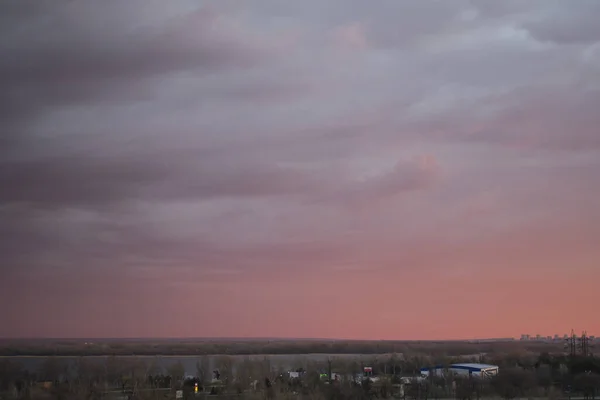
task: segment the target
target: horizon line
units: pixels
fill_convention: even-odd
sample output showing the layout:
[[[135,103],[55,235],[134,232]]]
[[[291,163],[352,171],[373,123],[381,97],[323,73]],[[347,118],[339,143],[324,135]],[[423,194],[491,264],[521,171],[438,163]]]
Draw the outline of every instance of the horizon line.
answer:
[[[36,340],[44,341],[55,340],[66,340],[79,341],[83,340],[108,341],[122,340],[139,341],[159,340],[163,341],[174,340],[185,341],[183,340],[210,341],[231,341],[235,340],[250,341],[306,341],[355,342],[456,342],[479,341],[499,341],[518,340],[518,338],[512,337],[496,337],[478,338],[446,339],[442,338],[434,339],[375,339],[325,338],[299,337],[237,337],[231,336],[209,337],[129,337],[124,337],[0,337],[0,341],[13,341]]]

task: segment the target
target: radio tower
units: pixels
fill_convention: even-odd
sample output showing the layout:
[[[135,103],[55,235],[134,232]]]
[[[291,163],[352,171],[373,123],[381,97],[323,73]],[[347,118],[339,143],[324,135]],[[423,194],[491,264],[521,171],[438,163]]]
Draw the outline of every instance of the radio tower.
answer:
[[[565,340],[565,344],[564,346],[567,353],[570,357],[574,357],[577,353],[577,341],[578,343],[577,337],[574,332],[574,330],[571,330],[571,332],[570,336],[566,339]]]
[[[564,344],[565,350],[570,357],[580,356],[587,357],[592,355],[591,350],[592,346],[590,343],[590,339],[586,331],[583,331],[581,336],[579,338],[572,329],[570,336],[566,339]]]
[[[586,331],[583,331],[581,336],[578,340],[578,349],[580,350],[580,354],[584,357],[586,357],[591,356],[590,347],[590,341]]]

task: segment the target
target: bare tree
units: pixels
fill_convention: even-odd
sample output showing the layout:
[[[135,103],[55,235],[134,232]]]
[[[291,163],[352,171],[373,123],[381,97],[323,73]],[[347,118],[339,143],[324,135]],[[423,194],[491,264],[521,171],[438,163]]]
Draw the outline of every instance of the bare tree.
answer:
[[[505,369],[498,375],[493,378],[491,383],[496,393],[506,400],[513,399],[519,396],[524,396],[529,391],[536,386],[535,381],[535,376],[529,371],[516,368],[511,369]]]
[[[196,375],[202,385],[210,381],[211,377],[210,360],[208,356],[204,355],[204,356],[199,357],[196,363]]]
[[[232,383],[233,379],[233,358],[229,356],[219,356],[216,361],[216,367],[220,375],[220,379],[224,386],[224,387],[228,387]]]
[[[178,361],[167,368],[167,373],[171,378],[171,387],[174,389],[179,388],[180,385],[184,378],[185,373],[185,369],[181,362]]]
[[[39,378],[43,380],[50,381],[54,383],[58,383],[58,381],[66,378],[68,370],[68,365],[62,360],[56,357],[47,357],[44,361],[40,367],[38,372],[39,374]]]
[[[26,390],[25,386],[28,379],[27,373],[21,364],[7,359],[8,360],[0,360],[0,393],[15,389],[17,396],[21,396]]]
[[[592,372],[578,374],[574,378],[574,385],[576,390],[583,395],[585,399],[594,399],[600,395],[600,375]]]
[[[92,398],[96,391],[95,385],[98,379],[98,373],[100,372],[98,368],[94,368],[94,365],[87,359],[81,356],[75,363],[74,368],[75,370],[73,379],[69,381],[70,385],[70,392],[75,395],[76,398],[84,400]]]

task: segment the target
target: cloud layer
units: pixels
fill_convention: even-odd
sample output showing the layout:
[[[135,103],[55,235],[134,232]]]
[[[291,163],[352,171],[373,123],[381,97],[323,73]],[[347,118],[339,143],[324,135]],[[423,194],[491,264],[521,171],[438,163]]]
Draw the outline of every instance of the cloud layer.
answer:
[[[600,329],[585,311],[573,313],[569,305],[595,301],[574,283],[598,280],[600,221],[600,132],[600,8],[597,1],[559,2],[521,1],[381,2],[375,6],[357,1],[334,1],[325,9],[313,0],[284,5],[272,0],[245,5],[231,2],[105,1],[97,4],[62,1],[51,6],[28,1],[0,4],[0,152],[0,273],[0,336],[284,336],[408,338],[516,335],[526,330],[562,331],[575,327]],[[483,322],[479,308],[467,298],[487,295],[497,310],[497,319]],[[413,304],[418,298],[427,317],[402,314],[400,304]],[[568,299],[555,299],[557,288],[574,287]],[[335,318],[321,309],[324,301],[339,310]],[[552,308],[552,317],[531,325],[531,315],[547,315]],[[221,316],[210,328],[194,321]],[[270,321],[256,322],[261,310],[270,310]],[[450,322],[442,317],[450,311],[460,314]],[[154,319],[150,310],[162,310],[163,319]],[[299,309],[292,318],[283,303]]]

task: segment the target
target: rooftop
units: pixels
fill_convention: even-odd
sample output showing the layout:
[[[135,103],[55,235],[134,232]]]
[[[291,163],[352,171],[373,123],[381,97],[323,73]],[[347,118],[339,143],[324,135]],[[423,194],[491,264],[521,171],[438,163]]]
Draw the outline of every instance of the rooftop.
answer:
[[[455,364],[452,364],[451,367],[458,368],[473,369],[482,370],[487,369],[498,368],[498,366],[494,365],[487,364],[473,363],[459,363]]]

